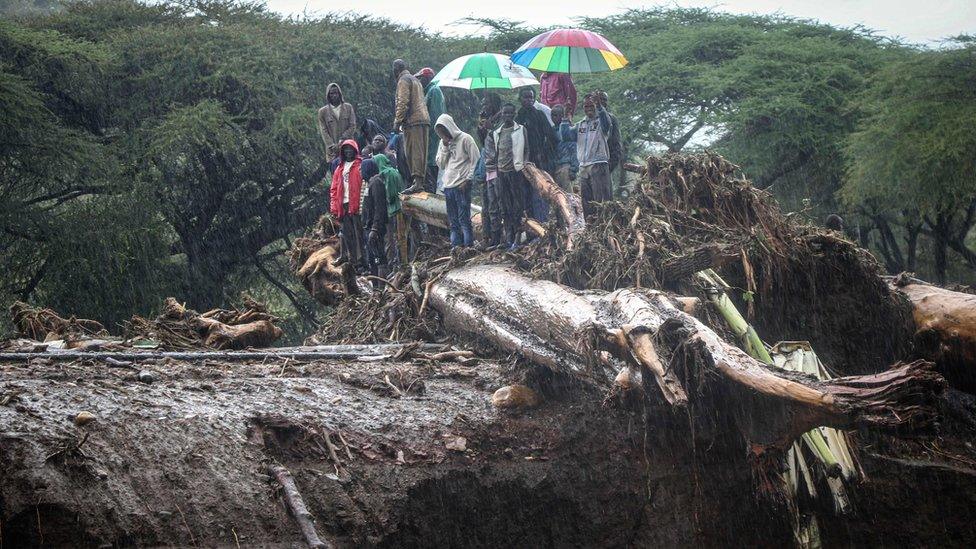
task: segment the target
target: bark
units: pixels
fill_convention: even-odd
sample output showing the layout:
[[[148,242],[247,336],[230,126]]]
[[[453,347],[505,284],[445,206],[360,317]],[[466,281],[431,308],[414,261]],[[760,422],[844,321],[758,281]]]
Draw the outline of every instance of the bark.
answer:
[[[955,292],[902,277],[893,282],[894,289],[911,301],[916,328],[914,339],[917,352],[925,359],[935,361],[952,386],[968,392],[976,392],[976,309],[976,295]]]
[[[578,292],[552,282],[529,279],[506,265],[479,265],[451,270],[431,288],[431,305],[441,313],[447,329],[484,338],[502,350],[518,353],[536,364],[609,388],[622,364],[638,364],[646,378],[654,380],[660,396],[674,408],[687,406],[689,389],[677,377],[673,367],[663,367],[660,357],[691,356],[689,374],[710,378],[713,374],[740,405],[733,407],[739,429],[755,447],[785,449],[800,434],[820,425],[840,428],[867,427],[887,429],[928,424],[934,416],[934,403],[945,381],[931,370],[932,364],[920,361],[895,367],[881,374],[837,379],[827,382],[766,366],[720,338],[714,331],[683,311],[680,303],[663,293],[625,289],[610,292]],[[607,351],[621,362],[605,358],[599,351]]]
[[[585,220],[580,196],[561,189],[553,180],[551,176],[531,163],[527,163],[523,169],[523,173],[538,195],[547,201],[556,212],[567,230],[567,249],[572,249],[575,242],[585,229]]]

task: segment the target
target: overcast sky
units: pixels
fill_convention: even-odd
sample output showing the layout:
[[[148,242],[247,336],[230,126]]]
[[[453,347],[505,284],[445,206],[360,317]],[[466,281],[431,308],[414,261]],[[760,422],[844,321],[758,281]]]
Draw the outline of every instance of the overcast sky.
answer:
[[[572,18],[583,15],[605,15],[622,11],[627,7],[663,5],[690,7],[710,7],[723,11],[741,14],[765,14],[778,13],[817,20],[839,26],[852,26],[860,24],[878,31],[883,35],[903,38],[911,42],[932,44],[942,39],[964,33],[976,34],[976,0],[738,0],[716,1],[678,0],[670,2],[626,2],[619,0],[564,0],[560,2],[532,0],[481,0],[437,2],[418,0],[378,0],[344,3],[333,0],[266,0],[270,9],[289,15],[324,15],[340,6],[361,6],[352,11],[383,17],[404,23],[454,35],[477,33],[484,30],[453,23],[464,17],[496,17],[527,21],[531,26],[567,25],[572,23]],[[608,11],[600,13],[594,11],[594,6]]]

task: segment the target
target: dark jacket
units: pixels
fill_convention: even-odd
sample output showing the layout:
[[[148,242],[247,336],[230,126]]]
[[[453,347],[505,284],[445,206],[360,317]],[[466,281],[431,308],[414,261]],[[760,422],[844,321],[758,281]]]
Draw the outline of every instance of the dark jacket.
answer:
[[[534,107],[521,107],[515,118],[516,122],[526,128],[526,138],[528,151],[527,160],[531,161],[539,168],[546,171],[552,171],[556,150],[557,139],[551,122],[544,113]]]
[[[363,206],[363,227],[366,232],[374,230],[378,232],[381,239],[385,235],[388,217],[386,188],[384,178],[380,175],[374,175],[369,181],[366,191],[367,192]]]

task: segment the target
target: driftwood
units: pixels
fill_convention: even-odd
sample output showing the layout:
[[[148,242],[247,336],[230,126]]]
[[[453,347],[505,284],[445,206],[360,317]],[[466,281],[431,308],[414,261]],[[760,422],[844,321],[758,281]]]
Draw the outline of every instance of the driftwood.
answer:
[[[474,356],[467,351],[445,351],[445,346],[436,344],[365,344],[361,345],[328,345],[274,348],[264,351],[71,351],[52,350],[47,352],[0,352],[0,360],[24,360],[39,359],[63,361],[88,360],[113,361],[136,361],[166,359],[189,361],[214,360],[240,361],[274,359],[312,360],[329,359],[357,359],[363,357],[379,357],[386,359],[432,358],[436,360],[447,360],[453,358],[462,358]]]
[[[769,447],[785,450],[797,436],[817,426],[893,429],[906,425],[924,425],[934,418],[934,402],[943,389],[944,380],[924,361],[895,365],[891,370],[875,375],[840,378],[825,382],[764,365],[724,340],[695,318],[684,312],[680,303],[660,292],[625,289],[609,292],[579,292],[553,282],[533,280],[504,265],[478,265],[451,270],[431,289],[431,305],[441,313],[447,330],[477,335],[508,352],[517,352],[534,363],[610,388],[620,367],[599,353],[604,349],[625,364],[639,366],[645,378],[653,380],[661,397],[676,409],[686,406],[688,390],[661,357],[685,356],[696,372],[717,374],[720,381],[742,405],[736,407],[737,425],[758,452]]]
[[[292,269],[311,296],[324,305],[333,306],[349,295],[357,294],[359,290],[355,278],[354,266],[349,263],[338,263],[341,249],[339,238],[335,236],[329,236],[323,239],[304,238],[297,241],[292,253]]]
[[[976,299],[976,295],[951,291],[905,277],[897,277],[892,286],[911,302],[916,329],[914,339],[917,352],[923,357],[936,362],[952,386],[968,392],[976,392]]]
[[[278,465],[271,465],[268,472],[276,479],[283,489],[283,497],[290,512],[297,522],[308,545],[313,549],[330,549],[334,546],[318,537],[314,523],[314,518],[308,510],[291,474],[285,467]]]

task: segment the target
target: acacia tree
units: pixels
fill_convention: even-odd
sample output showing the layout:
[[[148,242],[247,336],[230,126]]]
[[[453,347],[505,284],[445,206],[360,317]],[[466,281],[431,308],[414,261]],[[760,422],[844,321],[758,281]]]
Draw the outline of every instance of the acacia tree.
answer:
[[[919,233],[932,240],[935,280],[945,284],[950,249],[971,268],[976,269],[976,253],[966,241],[976,221],[976,112],[976,41],[961,36],[950,49],[920,51],[879,71],[861,97],[859,105],[867,115],[847,140],[848,178],[841,192],[844,201],[854,207],[870,206],[876,217],[900,215],[916,230],[906,232],[907,251],[903,254],[895,248],[895,236],[889,236],[889,248],[900,256],[913,256]]]

